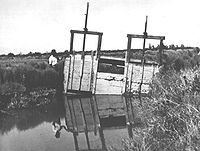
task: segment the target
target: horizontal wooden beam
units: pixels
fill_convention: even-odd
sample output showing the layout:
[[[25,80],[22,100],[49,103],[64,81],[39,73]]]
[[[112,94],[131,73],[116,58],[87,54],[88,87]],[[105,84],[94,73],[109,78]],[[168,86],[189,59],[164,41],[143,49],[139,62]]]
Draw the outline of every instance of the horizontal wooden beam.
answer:
[[[99,36],[104,34],[101,32],[90,31],[86,31],[74,30],[69,31],[72,33],[83,34],[86,32],[86,34],[96,35],[100,35]]]
[[[140,38],[144,39],[144,38],[148,39],[152,39],[165,40],[165,36],[158,36],[146,35],[148,36],[134,34],[127,34],[127,37],[134,38]]]
[[[99,61],[99,63],[102,63],[116,65],[125,66],[125,61],[123,60],[110,59],[100,58]]]

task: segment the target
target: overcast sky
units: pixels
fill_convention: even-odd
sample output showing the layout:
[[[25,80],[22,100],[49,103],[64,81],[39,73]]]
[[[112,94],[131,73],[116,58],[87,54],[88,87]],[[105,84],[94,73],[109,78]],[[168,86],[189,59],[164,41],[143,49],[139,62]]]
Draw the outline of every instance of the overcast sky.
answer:
[[[198,0],[0,0],[0,54],[6,54],[10,52],[15,54],[32,52],[46,52],[55,49],[58,51],[68,50],[70,42],[70,30],[75,29],[82,30],[84,26],[86,7],[87,2],[90,2],[88,21],[88,30],[103,32],[102,49],[125,49],[127,46],[127,34],[142,34],[144,31],[145,16],[148,15],[148,24],[147,31],[149,35],[166,36],[165,44],[173,44],[178,45],[183,44],[186,46],[200,46],[200,14],[199,10],[200,6]],[[88,36],[87,38],[86,49],[96,49],[97,37],[93,36]],[[75,36],[75,49],[81,50],[82,44],[82,36]],[[133,48],[142,47],[142,40],[133,40]],[[147,47],[153,41],[147,41]]]

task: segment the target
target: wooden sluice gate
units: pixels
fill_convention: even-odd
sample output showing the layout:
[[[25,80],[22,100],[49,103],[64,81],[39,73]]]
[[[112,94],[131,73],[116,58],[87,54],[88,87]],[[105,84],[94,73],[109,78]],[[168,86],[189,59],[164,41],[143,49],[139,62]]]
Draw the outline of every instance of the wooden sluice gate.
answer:
[[[126,63],[125,59],[108,57],[101,57],[97,60],[95,60],[95,57],[91,55],[86,55],[85,60],[84,69],[82,79],[81,76],[81,55],[73,55],[65,60],[64,75],[65,75],[64,84],[65,93],[69,94],[70,93],[77,93],[100,94],[115,94],[120,95],[128,92],[129,93],[138,94],[139,88],[142,78],[143,73],[143,81],[141,91],[143,93],[147,93],[149,90],[149,84],[152,78],[158,70],[158,64],[154,62],[145,62],[144,67],[144,71],[142,71],[142,66],[140,60],[136,60],[130,59],[130,62]],[[122,73],[109,73],[105,71],[100,70],[100,66],[108,66],[121,69]],[[127,65],[125,68],[125,63]]]
[[[125,58],[106,57],[101,55],[101,46],[103,33],[94,31],[88,31],[87,24],[88,6],[87,9],[84,31],[76,30],[71,30],[70,51],[70,57],[67,57],[65,61],[64,72],[64,92],[67,94],[71,94],[80,95],[84,94],[88,95],[97,94],[106,94],[123,95],[121,94],[130,95],[138,95],[145,94],[149,92],[149,83],[151,82],[152,78],[158,70],[158,65],[162,65],[162,53],[164,36],[152,36],[147,34],[147,17],[145,24],[145,30],[143,35],[127,34],[128,40],[127,44],[127,48]],[[159,55],[159,63],[145,60],[144,58],[146,49],[145,46],[146,39],[160,40]],[[141,51],[142,57],[137,60],[130,57],[131,55],[131,44],[133,38],[139,38],[144,40],[143,47]],[[94,35],[98,36],[97,50],[88,55],[85,54],[85,47],[86,35]],[[74,34],[84,34],[83,46],[83,50],[79,54],[73,50]],[[110,65],[111,69],[120,69],[120,72],[114,72],[102,69],[101,67],[105,67]]]

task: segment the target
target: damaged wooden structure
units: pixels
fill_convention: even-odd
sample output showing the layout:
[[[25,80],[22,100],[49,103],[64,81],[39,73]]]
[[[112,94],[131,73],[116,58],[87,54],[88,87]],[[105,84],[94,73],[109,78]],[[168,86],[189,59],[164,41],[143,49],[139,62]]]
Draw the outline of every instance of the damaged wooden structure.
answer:
[[[115,58],[111,56],[107,57],[101,55],[101,46],[103,33],[94,31],[88,31],[87,26],[87,21],[89,4],[88,4],[86,16],[85,25],[84,31],[76,30],[71,30],[70,51],[70,57],[67,57],[65,61],[64,72],[64,92],[67,94],[73,94],[71,93],[80,94],[113,94],[117,95],[128,94],[128,95],[137,94],[148,93],[149,89],[149,83],[151,82],[152,78],[158,70],[158,65],[162,63],[162,53],[164,36],[156,36],[148,35],[146,31],[147,29],[147,16],[146,18],[145,27],[145,31],[143,35],[127,34],[128,41],[127,44],[127,48],[125,58]],[[160,45],[159,49],[160,61],[159,63],[151,61],[146,61],[144,57],[145,51],[146,51],[145,46],[146,39],[160,40]],[[130,57],[131,51],[131,44],[133,38],[139,38],[144,40],[142,52],[142,58],[137,60]],[[97,50],[88,55],[85,54],[85,47],[86,35],[94,35],[98,36]],[[84,34],[83,44],[83,48],[81,54],[73,50],[73,43],[75,34]],[[108,66],[112,69],[116,69],[117,72],[110,71],[101,69],[102,65],[104,67]]]

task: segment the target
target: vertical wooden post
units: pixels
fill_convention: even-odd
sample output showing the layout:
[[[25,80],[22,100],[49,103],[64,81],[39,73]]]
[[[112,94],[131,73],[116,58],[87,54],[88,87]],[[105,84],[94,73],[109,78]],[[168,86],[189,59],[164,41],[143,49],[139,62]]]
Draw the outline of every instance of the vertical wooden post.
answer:
[[[85,56],[85,46],[87,31],[88,31],[87,27],[88,13],[89,7],[89,3],[87,3],[87,10],[85,16],[86,14],[85,23],[84,32],[83,45],[82,49],[81,62],[81,66],[82,64],[81,69],[80,75],[81,73],[80,78],[79,90],[80,92],[81,88],[82,81],[84,70]]]
[[[96,89],[97,81],[98,71],[97,73],[99,61],[100,55],[101,46],[102,40],[102,35],[104,34],[100,34],[99,36],[98,34],[98,41],[96,55],[95,53],[96,56],[94,60],[94,62],[95,66],[93,79],[92,92],[94,95],[96,93]]]
[[[155,66],[156,65],[152,64],[152,69],[153,67],[152,71],[153,69],[152,73],[153,75],[152,76],[152,80],[154,78],[155,74]]]
[[[101,46],[102,40],[102,35],[101,33],[98,37],[98,41],[97,50],[96,59],[99,59],[100,55]]]
[[[130,79],[129,82],[129,90],[131,94],[132,85],[132,81],[133,73],[133,64],[131,64]]]
[[[147,22],[148,16],[146,16],[145,28],[144,35],[143,47],[142,54],[141,62],[142,64],[142,74],[141,81],[139,87],[139,97],[141,103],[141,91],[143,82],[144,74],[144,68],[145,60],[144,56],[145,52],[145,47],[147,35]]]
[[[163,46],[163,39],[160,40],[159,54],[159,65],[161,66],[163,64],[162,60]]]
[[[73,46],[74,34],[72,31],[73,30],[70,31],[71,33],[70,46],[70,54],[74,53],[73,52]]]
[[[126,61],[126,62],[130,62],[130,55],[131,47],[132,37],[129,35],[127,35],[128,39],[127,49],[125,57]]]
[[[93,83],[94,75],[94,69],[93,71],[94,67],[94,51],[92,51],[91,54],[91,60],[90,73],[89,86],[89,91],[92,92]]]
[[[92,94],[95,94],[96,92],[97,78],[98,74],[97,69],[98,71],[98,60],[94,59],[94,65],[95,65],[93,79],[92,90]]]
[[[71,54],[69,57],[69,62],[67,63],[66,64],[67,60],[66,62],[67,58],[65,58],[64,68],[68,67],[67,68],[69,69],[65,69],[67,70],[67,73],[64,80],[66,80],[65,94],[66,93],[67,93],[69,85],[70,77],[71,68],[70,70],[71,66]],[[64,70],[64,71],[65,71],[66,70]]]
[[[72,31],[70,31],[71,32],[71,38],[70,38],[70,56],[69,57],[70,57],[70,60],[69,60],[69,66],[68,66],[68,75],[67,75],[68,77],[67,77],[67,81],[66,82],[67,82],[67,86],[66,86],[66,94],[69,87],[69,82],[70,82],[70,74],[71,74],[71,61],[72,61],[72,57],[71,54],[73,54],[73,40],[74,40],[74,33]],[[73,79],[73,78],[72,79]],[[73,81],[73,80],[72,81]]]
[[[73,86],[73,80],[74,72],[75,58],[75,54],[73,52],[72,57],[72,64],[71,77],[71,89],[74,89],[72,88]],[[70,68],[71,68],[71,67],[70,66]]]
[[[130,58],[131,43],[132,39],[130,35],[127,35],[128,38],[127,49],[125,56],[125,67],[124,71],[125,69],[124,74],[124,83],[123,90],[124,92],[122,93],[126,93],[127,91],[127,87],[128,73]]]

